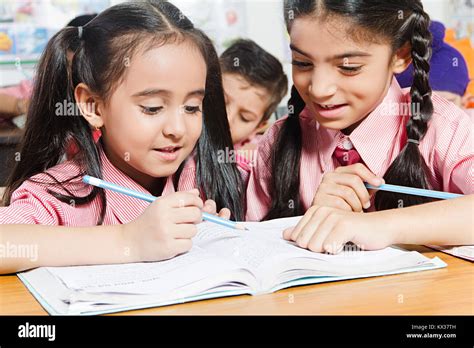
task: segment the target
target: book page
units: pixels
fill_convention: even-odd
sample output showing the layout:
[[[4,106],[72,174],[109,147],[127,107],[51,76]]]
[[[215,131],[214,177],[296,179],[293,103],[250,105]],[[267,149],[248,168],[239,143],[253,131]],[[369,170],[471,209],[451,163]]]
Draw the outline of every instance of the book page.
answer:
[[[474,262],[474,245],[449,246],[443,246],[427,245],[427,247],[437,250],[438,250],[445,253]]]
[[[282,233],[282,223],[273,224],[261,223],[241,223],[250,229],[244,231],[236,230],[206,222],[198,225],[198,233],[193,240],[196,246],[223,258],[230,260],[244,268],[249,270],[259,278],[263,276],[261,269],[265,264],[276,258],[283,262],[291,257],[307,255],[308,251],[295,246],[281,237]],[[291,225],[295,220],[294,218],[291,222],[289,221],[285,223]]]
[[[195,238],[195,243],[204,249],[217,255],[230,259],[251,271],[259,281],[260,290],[270,288],[282,282],[286,282],[304,277],[343,276],[380,273],[404,269],[430,263],[431,260],[416,252],[408,252],[399,248],[392,247],[374,251],[365,251],[352,244],[348,244],[342,252],[336,255],[314,252],[298,247],[295,243],[284,240],[282,236],[284,229],[295,226],[301,217],[294,217],[259,223],[243,223],[249,229],[245,231],[233,230],[213,224],[205,223],[200,224],[198,234]]]
[[[171,292],[177,292],[182,288],[188,287],[205,279],[206,287],[219,286],[211,283],[213,278],[222,280],[222,275],[231,274],[239,271],[239,267],[232,263],[207,252],[196,246],[189,252],[178,256],[172,259],[158,262],[90,266],[60,267],[47,267],[48,271],[60,279],[70,289],[91,293],[115,293],[138,294],[163,294]],[[227,282],[233,282],[236,276],[230,276]]]

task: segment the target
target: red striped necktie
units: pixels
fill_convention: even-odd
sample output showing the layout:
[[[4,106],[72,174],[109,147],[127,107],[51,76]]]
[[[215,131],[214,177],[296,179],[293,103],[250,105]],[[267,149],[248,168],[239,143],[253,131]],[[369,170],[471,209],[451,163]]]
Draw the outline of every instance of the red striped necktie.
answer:
[[[350,165],[361,162],[361,158],[359,154],[355,149],[350,141],[346,140],[346,142],[345,140],[342,147],[340,146],[336,147],[335,151],[334,152],[334,157],[337,159],[341,166],[345,166]]]

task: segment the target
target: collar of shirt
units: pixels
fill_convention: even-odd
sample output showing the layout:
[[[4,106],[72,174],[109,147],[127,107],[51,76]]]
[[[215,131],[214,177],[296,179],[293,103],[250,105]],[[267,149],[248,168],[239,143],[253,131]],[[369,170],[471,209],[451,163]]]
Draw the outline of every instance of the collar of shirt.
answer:
[[[316,122],[313,123],[316,131],[317,145],[321,167],[324,171],[333,169],[333,154],[337,146],[345,147],[352,145],[358,152],[361,157],[361,159],[370,170],[377,175],[383,175],[382,170],[385,166],[385,162],[390,160],[390,154],[400,130],[400,124],[403,117],[400,113],[401,107],[410,107],[409,103],[397,81],[393,79],[392,83],[384,99],[359,125],[348,137],[339,130],[334,130],[322,127]],[[307,107],[302,113],[302,117],[307,117],[310,113]]]
[[[105,190],[107,202],[107,206],[121,223],[127,223],[134,220],[143,213],[143,212],[150,203],[142,200],[109,190]],[[103,180],[146,194],[151,194],[151,193],[112,164],[103,150],[102,146],[98,145],[100,153],[102,164]],[[166,180],[162,195],[165,196],[176,191],[173,182],[173,176],[168,176]],[[196,166],[192,156],[189,156],[182,171],[181,176]]]

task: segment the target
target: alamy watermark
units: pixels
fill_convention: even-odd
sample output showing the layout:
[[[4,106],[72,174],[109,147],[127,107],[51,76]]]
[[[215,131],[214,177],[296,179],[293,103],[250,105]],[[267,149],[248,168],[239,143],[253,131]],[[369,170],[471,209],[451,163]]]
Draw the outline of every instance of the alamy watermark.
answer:
[[[36,262],[38,259],[38,244],[13,244],[7,241],[6,243],[0,243],[0,259],[5,258],[19,258],[28,259],[32,262]]]
[[[55,116],[81,116],[83,112],[92,113],[95,109],[95,103],[91,102],[92,103],[79,103],[73,102],[66,100],[61,101],[63,102],[57,102],[55,105]]]
[[[231,149],[227,146],[225,149],[221,149],[217,151],[217,159],[218,163],[235,163],[244,162],[250,167],[256,167],[258,150],[256,149]]]

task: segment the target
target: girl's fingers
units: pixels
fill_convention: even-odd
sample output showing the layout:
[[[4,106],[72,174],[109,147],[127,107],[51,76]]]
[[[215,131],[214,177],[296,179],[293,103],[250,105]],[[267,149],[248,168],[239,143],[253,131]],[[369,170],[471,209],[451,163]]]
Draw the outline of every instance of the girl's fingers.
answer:
[[[338,217],[333,215],[328,214],[324,218],[319,225],[318,231],[311,239],[308,244],[307,248],[312,251],[321,253],[325,251],[325,245],[324,245],[328,235],[331,233],[337,221]]]
[[[225,208],[221,209],[218,215],[219,217],[229,220],[231,216],[231,212],[228,208]]]
[[[298,223],[292,230],[288,229],[284,231],[283,236],[284,239],[289,240],[295,241],[299,234],[302,229],[311,218],[313,214],[317,211],[318,207],[319,206],[311,206],[307,211]]]
[[[206,200],[204,204],[203,211],[210,214],[215,215],[216,215],[216,211],[217,207],[215,201],[211,200]]]
[[[203,212],[209,213],[210,214],[217,215],[222,218],[229,220],[231,216],[231,212],[228,208],[224,208],[220,210],[218,214],[217,213],[217,206],[215,201],[213,200],[206,200],[205,204],[204,202]]]
[[[202,212],[200,208],[194,206],[190,206],[188,207],[180,208],[176,208],[171,211],[171,220],[172,222],[177,224],[190,223],[198,223],[202,221]]]
[[[161,200],[169,200],[171,207],[178,208],[193,206],[197,207],[201,209],[203,208],[203,202],[199,195],[199,191],[196,189],[184,192],[178,192],[171,195],[158,199]]]
[[[191,224],[176,224],[173,229],[173,238],[178,239],[190,239],[194,237],[197,233],[197,227],[195,224],[189,223]]]
[[[358,198],[354,192],[349,188],[344,186],[340,186],[332,189],[326,192],[319,202],[319,205],[323,205],[323,206],[351,212],[353,211],[360,212],[362,211],[362,206]],[[347,192],[350,190],[352,193]]]
[[[311,218],[301,230],[298,237],[294,240],[298,246],[303,248],[307,248],[310,241],[315,235],[319,234],[319,226],[327,217],[333,210],[332,208],[320,207],[312,216]]]
[[[363,181],[375,186],[379,186],[383,184],[385,179],[378,177],[374,174],[364,165],[359,163],[353,165],[337,167],[336,172],[340,173],[355,174],[360,177]]]
[[[283,236],[282,234],[283,239],[288,240],[290,240],[293,230],[297,227],[295,225],[294,227],[286,228],[283,232]]]
[[[359,201],[361,206],[366,209],[370,207],[370,194],[364,184],[363,179],[358,176],[354,174],[340,173],[333,173],[327,175],[327,179],[331,182],[341,186],[349,187],[354,192],[355,196],[351,194],[346,193],[347,197],[353,200],[356,196]],[[331,189],[330,182],[326,185],[328,190]],[[356,211],[362,211],[360,210],[353,210]],[[323,183],[320,184],[323,185]],[[347,202],[350,203],[350,201]]]
[[[295,241],[298,246],[302,248],[307,248],[309,242],[316,233],[317,235],[318,227],[321,222],[320,218],[321,220],[320,214],[313,214],[313,216],[312,217],[302,229]]]
[[[176,255],[182,254],[188,252],[192,247],[192,241],[189,239],[178,239],[174,241],[174,248],[173,248]]]
[[[322,245],[324,250],[325,251],[331,254],[337,254],[343,250],[345,244],[353,240],[354,235],[350,229],[339,229],[333,227],[331,231],[327,236]]]

